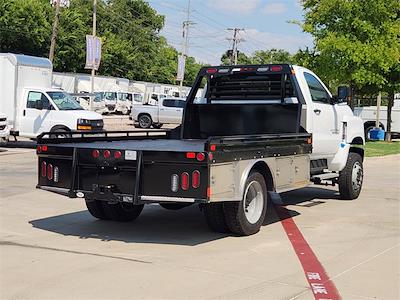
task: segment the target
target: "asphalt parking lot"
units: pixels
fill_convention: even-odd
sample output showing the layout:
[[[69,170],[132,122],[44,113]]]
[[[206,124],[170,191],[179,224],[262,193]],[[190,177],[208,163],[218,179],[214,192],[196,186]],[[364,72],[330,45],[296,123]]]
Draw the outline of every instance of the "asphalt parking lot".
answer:
[[[0,153],[0,264],[0,299],[236,299],[314,299],[301,262],[278,215],[271,209],[265,225],[258,234],[246,238],[217,234],[209,231],[197,206],[192,206],[179,211],[167,211],[156,205],[148,205],[136,222],[124,224],[94,220],[87,212],[83,200],[73,200],[51,193],[35,189],[36,179],[36,160],[34,151],[30,149],[9,148]],[[400,299],[399,285],[400,279],[400,201],[399,197],[400,155],[383,158],[368,158],[365,163],[365,180],[363,190],[359,199],[352,201],[339,200],[335,188],[312,187],[284,194],[283,199],[288,212],[343,299]],[[318,297],[325,298],[322,292]]]

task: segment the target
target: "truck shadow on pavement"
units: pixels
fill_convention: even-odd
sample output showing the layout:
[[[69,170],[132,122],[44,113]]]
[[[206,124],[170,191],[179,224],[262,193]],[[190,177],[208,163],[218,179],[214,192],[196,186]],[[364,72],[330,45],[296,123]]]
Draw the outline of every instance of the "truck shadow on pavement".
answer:
[[[147,205],[144,209],[141,216],[134,222],[122,223],[96,220],[86,211],[79,211],[30,221],[29,223],[35,228],[52,232],[68,236],[74,236],[84,239],[94,238],[104,241],[118,241],[130,243],[171,244],[189,246],[194,246],[220,239],[230,236],[231,235],[212,232],[207,226],[202,214],[196,204],[178,211],[169,211],[162,208],[157,205]],[[335,191],[320,189],[310,190],[302,189],[306,191],[300,191],[285,193],[282,198],[285,205],[300,205],[304,202],[308,202],[314,199],[336,199]],[[268,206],[268,217],[265,221],[264,226],[282,221],[275,212],[274,205]],[[289,217],[295,217],[300,214],[297,211],[286,208]],[[325,203],[322,201],[316,201],[320,204]],[[309,198],[312,194],[313,198]]]

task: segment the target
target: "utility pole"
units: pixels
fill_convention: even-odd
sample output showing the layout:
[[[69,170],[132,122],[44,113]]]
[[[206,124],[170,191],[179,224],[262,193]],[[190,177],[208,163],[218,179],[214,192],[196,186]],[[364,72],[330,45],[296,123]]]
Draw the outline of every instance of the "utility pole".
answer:
[[[187,54],[188,54],[189,42],[189,28],[190,26],[195,24],[195,23],[190,21],[190,14],[191,0],[188,0],[187,12],[186,19],[183,23],[183,32],[182,51],[182,55],[184,58],[184,63],[186,62]],[[183,69],[183,73],[180,79],[180,86],[182,89],[184,79],[185,67],[184,65]]]
[[[93,25],[92,34],[95,39],[96,36],[96,25],[97,7],[97,0],[93,0]],[[95,70],[93,66],[91,73],[91,92],[93,95],[94,91]],[[92,110],[93,108],[93,104],[94,96],[91,96],[90,99],[89,110]],[[95,52],[95,48],[94,46],[92,47],[93,51],[93,57],[95,57],[94,52]]]
[[[233,38],[228,38],[228,40],[232,41],[232,54],[230,58],[230,63],[234,65],[237,65],[238,57],[238,43],[246,40],[242,39],[243,38],[238,38],[238,34],[240,31],[244,31],[246,29],[240,28],[229,28],[226,30],[233,31]]]
[[[60,4],[61,0],[55,0],[56,3],[55,8],[55,16],[53,24],[52,32],[50,49],[49,54],[49,59],[52,63],[54,59],[55,46],[56,44],[57,31],[58,29],[60,10]]]

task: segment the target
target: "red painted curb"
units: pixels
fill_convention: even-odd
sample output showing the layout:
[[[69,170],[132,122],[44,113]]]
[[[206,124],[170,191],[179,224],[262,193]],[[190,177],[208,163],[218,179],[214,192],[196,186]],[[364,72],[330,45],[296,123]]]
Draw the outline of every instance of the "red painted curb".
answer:
[[[307,242],[286,208],[275,204],[275,209],[281,221],[281,223],[299,259],[304,271],[307,280],[313,293],[315,300],[335,300],[342,299],[336,287],[329,277],[324,268]]]

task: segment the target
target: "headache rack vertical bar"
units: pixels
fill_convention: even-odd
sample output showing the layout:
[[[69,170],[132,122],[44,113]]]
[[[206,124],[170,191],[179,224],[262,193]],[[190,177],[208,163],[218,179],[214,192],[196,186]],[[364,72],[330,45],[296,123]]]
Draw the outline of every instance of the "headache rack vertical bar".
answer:
[[[134,204],[139,204],[140,197],[139,193],[140,185],[141,172],[143,165],[143,151],[138,151],[137,154],[137,165],[135,182],[134,193],[133,198]]]
[[[74,148],[73,153],[72,165],[71,172],[71,181],[70,188],[68,194],[69,197],[75,197],[74,191],[76,174],[77,164],[77,148]]]

